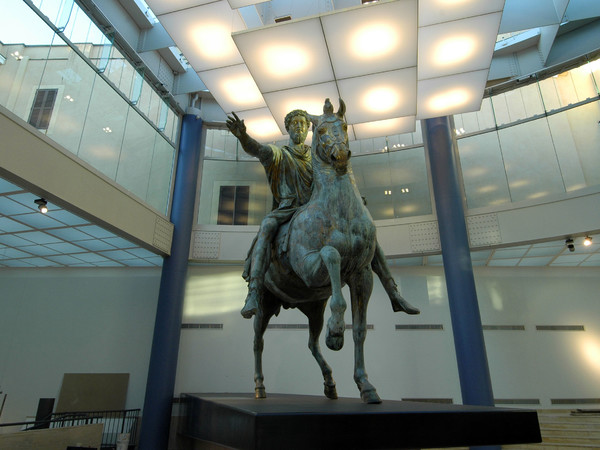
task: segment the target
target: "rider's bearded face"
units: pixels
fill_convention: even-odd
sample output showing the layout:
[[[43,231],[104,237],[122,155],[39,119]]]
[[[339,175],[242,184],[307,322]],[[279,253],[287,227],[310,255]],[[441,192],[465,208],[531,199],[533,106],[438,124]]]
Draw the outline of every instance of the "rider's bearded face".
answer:
[[[305,142],[307,136],[308,130],[308,122],[304,117],[299,115],[292,118],[289,124],[288,130],[290,137],[294,144],[301,144]]]

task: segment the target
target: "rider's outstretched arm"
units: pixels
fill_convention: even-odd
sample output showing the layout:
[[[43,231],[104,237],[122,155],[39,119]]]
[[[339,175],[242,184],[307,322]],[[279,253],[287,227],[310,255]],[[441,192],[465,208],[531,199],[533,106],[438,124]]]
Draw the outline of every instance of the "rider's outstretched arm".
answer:
[[[232,113],[233,117],[227,116],[226,124],[229,130],[239,141],[244,151],[252,156],[257,157],[263,164],[269,162],[273,156],[273,150],[270,146],[261,144],[248,134],[243,120],[242,120],[234,113]]]

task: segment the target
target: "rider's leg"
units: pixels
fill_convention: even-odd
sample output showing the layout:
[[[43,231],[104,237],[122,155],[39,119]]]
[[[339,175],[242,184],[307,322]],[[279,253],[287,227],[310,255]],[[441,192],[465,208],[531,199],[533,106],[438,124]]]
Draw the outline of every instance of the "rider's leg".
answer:
[[[377,275],[390,299],[393,310],[397,312],[402,310],[408,314],[419,314],[420,310],[409,303],[403,298],[399,292],[396,284],[389,270],[383,251],[379,245],[379,243],[377,243],[374,257],[371,264],[372,269]]]
[[[251,266],[248,288],[248,293],[243,307],[241,313],[244,318],[251,318],[256,312],[258,307],[266,271],[268,267],[270,245],[278,229],[278,223],[276,219],[267,216],[262,222],[259,231],[256,242],[252,251]]]

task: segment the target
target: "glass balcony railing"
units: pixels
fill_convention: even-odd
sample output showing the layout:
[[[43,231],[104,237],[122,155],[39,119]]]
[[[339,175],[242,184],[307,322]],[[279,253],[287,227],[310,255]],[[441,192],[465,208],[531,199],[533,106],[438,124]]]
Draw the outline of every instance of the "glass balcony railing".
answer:
[[[168,210],[179,121],[179,117],[145,80],[143,71],[135,69],[127,59],[113,46],[112,37],[104,34],[72,0],[38,0],[32,3],[55,25],[56,31],[22,0],[5,0],[0,6],[0,71],[0,104],[114,181],[165,215]]]

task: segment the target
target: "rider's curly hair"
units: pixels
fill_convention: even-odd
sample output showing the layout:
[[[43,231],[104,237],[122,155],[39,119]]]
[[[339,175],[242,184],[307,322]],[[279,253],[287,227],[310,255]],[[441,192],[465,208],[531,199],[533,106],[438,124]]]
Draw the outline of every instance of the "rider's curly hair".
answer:
[[[307,112],[303,110],[297,109],[288,113],[285,118],[285,127],[288,132],[289,130],[289,126],[292,119],[294,117],[299,115],[304,117],[308,124],[310,125],[311,121],[309,116]]]

